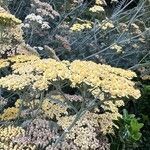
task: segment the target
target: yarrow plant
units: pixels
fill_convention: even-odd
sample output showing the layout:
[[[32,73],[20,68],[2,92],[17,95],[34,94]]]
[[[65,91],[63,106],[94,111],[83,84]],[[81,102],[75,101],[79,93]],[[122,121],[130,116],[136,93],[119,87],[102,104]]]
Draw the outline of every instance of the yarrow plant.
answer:
[[[1,12],[0,13],[0,35],[1,33],[0,42],[0,49],[1,47],[0,53],[0,57],[5,54],[9,52],[6,51],[10,51],[9,50],[14,48],[17,44],[17,42],[20,43],[22,39],[21,34],[21,28],[19,31],[19,26],[17,26],[21,24],[21,21],[18,19],[13,15],[12,15],[6,11],[5,10]],[[13,40],[14,42],[15,40],[15,45],[14,44]],[[12,51],[13,53],[13,50]]]
[[[24,40],[23,39],[23,32],[21,28],[23,26],[21,25],[22,21],[18,19],[13,15],[9,13],[9,12],[2,8],[0,11],[0,36],[0,57],[5,58],[9,57],[7,56],[12,56],[17,54],[32,53],[37,53],[33,50],[31,50],[31,48],[25,44]],[[0,8],[1,9],[1,6]]]
[[[143,16],[146,16],[146,1],[142,2],[137,7],[125,12],[122,10],[122,6],[118,5],[118,13],[115,9],[110,16],[107,4],[104,0],[94,0],[90,3],[81,0],[75,1],[54,1],[42,0],[22,1],[9,1],[8,8],[10,12],[0,8],[0,28],[2,26],[0,58],[0,149],[13,150],[21,150],[25,149],[38,150],[59,150],[64,149],[68,150],[72,149],[79,150],[111,150],[111,145],[107,134],[115,134],[114,126],[119,131],[120,127],[113,122],[123,118],[121,112],[121,108],[130,100],[137,100],[141,95],[136,82],[137,77],[136,73],[128,69],[123,69],[115,66],[123,66],[122,62],[127,62],[125,58],[128,53],[134,62],[128,62],[126,67],[136,63],[133,59],[135,51],[139,54],[138,61],[141,56],[138,50],[147,46],[147,40],[149,36],[147,31],[148,27],[148,22],[143,26]],[[27,6],[30,11],[22,13],[23,8]],[[117,2],[113,0],[111,4],[116,6]],[[143,56],[141,62],[148,56]],[[15,17],[16,14],[23,22]],[[131,49],[133,50],[133,55],[130,55]],[[141,52],[145,54],[147,50]],[[15,5],[20,7],[16,9]],[[141,127],[137,130],[140,132]]]
[[[16,92],[21,100],[16,102],[16,107],[5,109],[1,115],[1,120],[14,120],[19,118],[24,120],[27,116],[36,117],[37,114],[56,123],[60,131],[57,138],[50,144],[44,145],[47,147],[59,147],[60,141],[68,143],[71,140],[74,145],[80,149],[92,149],[101,148],[104,146],[101,141],[106,133],[113,132],[112,127],[113,123],[112,120],[115,120],[122,115],[118,111],[118,107],[124,105],[122,98],[126,97],[127,98],[132,97],[136,99],[140,97],[140,91],[135,88],[135,83],[131,79],[137,75],[134,72],[112,67],[107,65],[97,64],[91,61],[84,61],[76,60],[72,62],[66,61],[57,61],[53,59],[41,59],[34,55],[27,56],[25,55],[19,55],[3,60],[3,61],[8,63],[9,69],[11,67],[12,73],[0,78],[0,85],[4,90]],[[63,88],[70,88],[75,89],[75,93],[79,96],[79,100],[71,100]],[[97,134],[101,134],[102,138],[97,138]],[[39,146],[33,142],[29,144]],[[89,118],[94,119],[88,123]],[[89,131],[91,136],[87,136]],[[26,112],[29,115],[25,115]],[[9,141],[13,142],[12,139]]]

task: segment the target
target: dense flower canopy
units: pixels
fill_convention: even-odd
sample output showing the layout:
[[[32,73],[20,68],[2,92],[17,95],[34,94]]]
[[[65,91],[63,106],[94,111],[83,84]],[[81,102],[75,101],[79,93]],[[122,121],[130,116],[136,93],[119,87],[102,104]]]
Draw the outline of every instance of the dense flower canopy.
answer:
[[[93,95],[96,96],[101,92],[107,93],[111,95],[111,97],[133,97],[137,99],[140,95],[140,91],[135,88],[135,83],[130,80],[134,77],[136,77],[135,73],[129,70],[119,69],[121,68],[115,68],[108,65],[97,64],[91,61],[84,61],[76,60],[72,62],[64,61],[60,62],[52,59],[41,59],[36,56],[32,56],[18,55],[3,62],[7,63],[7,61],[11,64],[11,66],[13,73],[0,79],[0,83],[1,87],[6,88],[9,90],[21,90],[29,86],[36,90],[47,90],[50,85],[57,81],[62,81],[62,82],[66,80],[70,82],[70,87],[79,87],[86,83],[87,89],[92,92]]]
[[[148,111],[148,105],[142,101],[142,105],[138,106],[139,101],[149,97],[149,87],[140,85],[146,83],[150,78],[149,59],[149,14],[149,0],[139,1],[134,8],[129,8],[138,0],[66,0],[0,0],[0,149],[7,150],[104,150],[127,149],[143,149],[138,144],[144,143],[144,149],[149,140],[148,136],[143,136],[149,127],[149,114],[144,113]],[[148,93],[146,97],[142,98],[145,93]],[[140,70],[136,69],[142,67]]]
[[[12,26],[16,25],[21,24],[21,20],[18,19],[13,15],[9,13],[5,12],[0,12],[0,25],[7,26]]]

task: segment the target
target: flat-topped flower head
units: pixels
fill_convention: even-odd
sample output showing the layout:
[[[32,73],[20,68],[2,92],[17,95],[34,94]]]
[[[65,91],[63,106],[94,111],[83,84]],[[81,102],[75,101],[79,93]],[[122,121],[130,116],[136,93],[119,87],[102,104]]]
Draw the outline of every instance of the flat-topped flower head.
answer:
[[[0,119],[5,121],[8,120],[16,119],[18,116],[19,112],[19,108],[14,107],[10,107],[6,109],[5,109],[3,113],[0,117]]]
[[[70,28],[73,32],[82,31],[86,29],[91,29],[92,27],[92,23],[88,22],[86,23],[78,23],[72,24],[74,25]]]
[[[95,4],[100,5],[107,5],[105,0],[95,0]]]
[[[68,114],[67,110],[67,106],[64,105],[66,104],[61,104],[54,102],[53,103],[51,99],[45,99],[42,104],[42,109],[44,113],[44,117],[45,116],[52,119],[55,117],[56,117],[56,119],[60,118],[61,116],[66,115]],[[54,97],[51,98],[55,99],[55,95]]]
[[[99,12],[104,12],[105,11],[103,7],[101,6],[95,5],[89,9],[89,11],[98,13]]]
[[[7,27],[7,26],[11,27],[9,26],[14,26],[20,24],[21,24],[21,20],[18,19],[13,15],[7,12],[0,12],[0,25]]]
[[[8,67],[10,63],[6,60],[4,59],[0,59],[0,69],[7,67]]]
[[[12,91],[21,90],[25,88],[25,87],[30,85],[32,80],[33,76],[27,75],[21,75],[11,74],[13,75],[9,75],[5,77],[2,77],[0,80],[0,84],[2,87],[3,88],[7,88],[9,90],[14,90]]]
[[[109,93],[112,97],[126,97],[130,96],[136,98],[138,98],[140,95],[140,91],[134,88],[135,83],[130,80],[131,79],[137,75],[133,72],[129,70],[125,70],[118,68],[116,68],[106,65],[97,64],[93,62],[89,61],[81,61],[77,60],[73,62],[72,62],[70,66],[71,76],[70,75],[70,80],[72,84],[73,87],[76,87],[82,84],[83,83],[90,86],[92,91],[93,95],[98,96],[98,95],[100,92],[101,91],[105,93]]]
[[[101,92],[111,95],[109,96],[115,98],[128,97],[133,97],[137,99],[140,95],[140,91],[135,88],[135,83],[131,79],[137,76],[135,73],[129,70],[125,70],[120,68],[115,68],[108,65],[97,64],[91,61],[84,61],[76,60],[70,63],[66,63],[63,61],[58,61],[51,59],[41,59],[36,56],[25,56],[20,55],[22,56],[18,56],[10,58],[9,61],[13,62],[12,69],[14,74],[6,76],[0,79],[0,86],[7,89],[12,90],[21,90],[28,86],[32,87],[32,89],[37,90],[48,90],[49,85],[53,85],[53,82],[68,82],[71,87],[75,87],[80,88],[84,83],[87,87],[87,90],[94,96],[98,96]]]
[[[34,61],[39,59],[40,58],[34,55],[18,55],[8,58],[8,60],[12,61],[10,62],[21,63],[29,61]]]

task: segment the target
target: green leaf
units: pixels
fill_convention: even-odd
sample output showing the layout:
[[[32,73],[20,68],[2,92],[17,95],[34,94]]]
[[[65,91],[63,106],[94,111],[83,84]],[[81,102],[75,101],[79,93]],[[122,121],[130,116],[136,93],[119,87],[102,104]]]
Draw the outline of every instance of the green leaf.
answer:
[[[134,134],[131,136],[133,140],[137,141],[141,138],[142,134],[138,132],[139,133]]]
[[[132,132],[139,132],[141,128],[142,128],[144,124],[142,123],[138,123],[137,119],[132,119],[130,124]]]

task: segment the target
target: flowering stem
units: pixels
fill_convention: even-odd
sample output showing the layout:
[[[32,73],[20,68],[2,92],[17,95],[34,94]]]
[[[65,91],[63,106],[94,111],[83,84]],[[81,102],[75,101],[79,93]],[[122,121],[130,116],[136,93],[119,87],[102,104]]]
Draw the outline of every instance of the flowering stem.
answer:
[[[77,114],[73,122],[72,123],[63,133],[56,141],[53,147],[55,148],[57,145],[65,136],[72,128],[80,118],[84,113],[85,115],[86,109],[85,111],[82,107],[79,112]]]
[[[60,85],[58,84],[59,85],[54,85],[56,88],[62,95],[67,103],[68,104],[69,104],[76,114],[78,111],[77,110],[72,104],[69,100],[64,94],[61,89]]]
[[[37,116],[39,112],[42,108],[43,100],[44,102],[44,90],[40,95],[40,99],[39,106],[35,115],[35,118]]]
[[[75,118],[71,125],[66,129],[63,133],[56,141],[53,147],[54,149],[57,145],[66,135],[72,128],[76,123],[87,111],[93,107],[97,106],[95,105],[95,101],[96,101],[99,95],[98,93],[98,96],[92,101],[91,100],[87,106],[86,108],[85,105],[86,107],[85,101],[82,102],[81,107],[78,113],[77,113]]]

